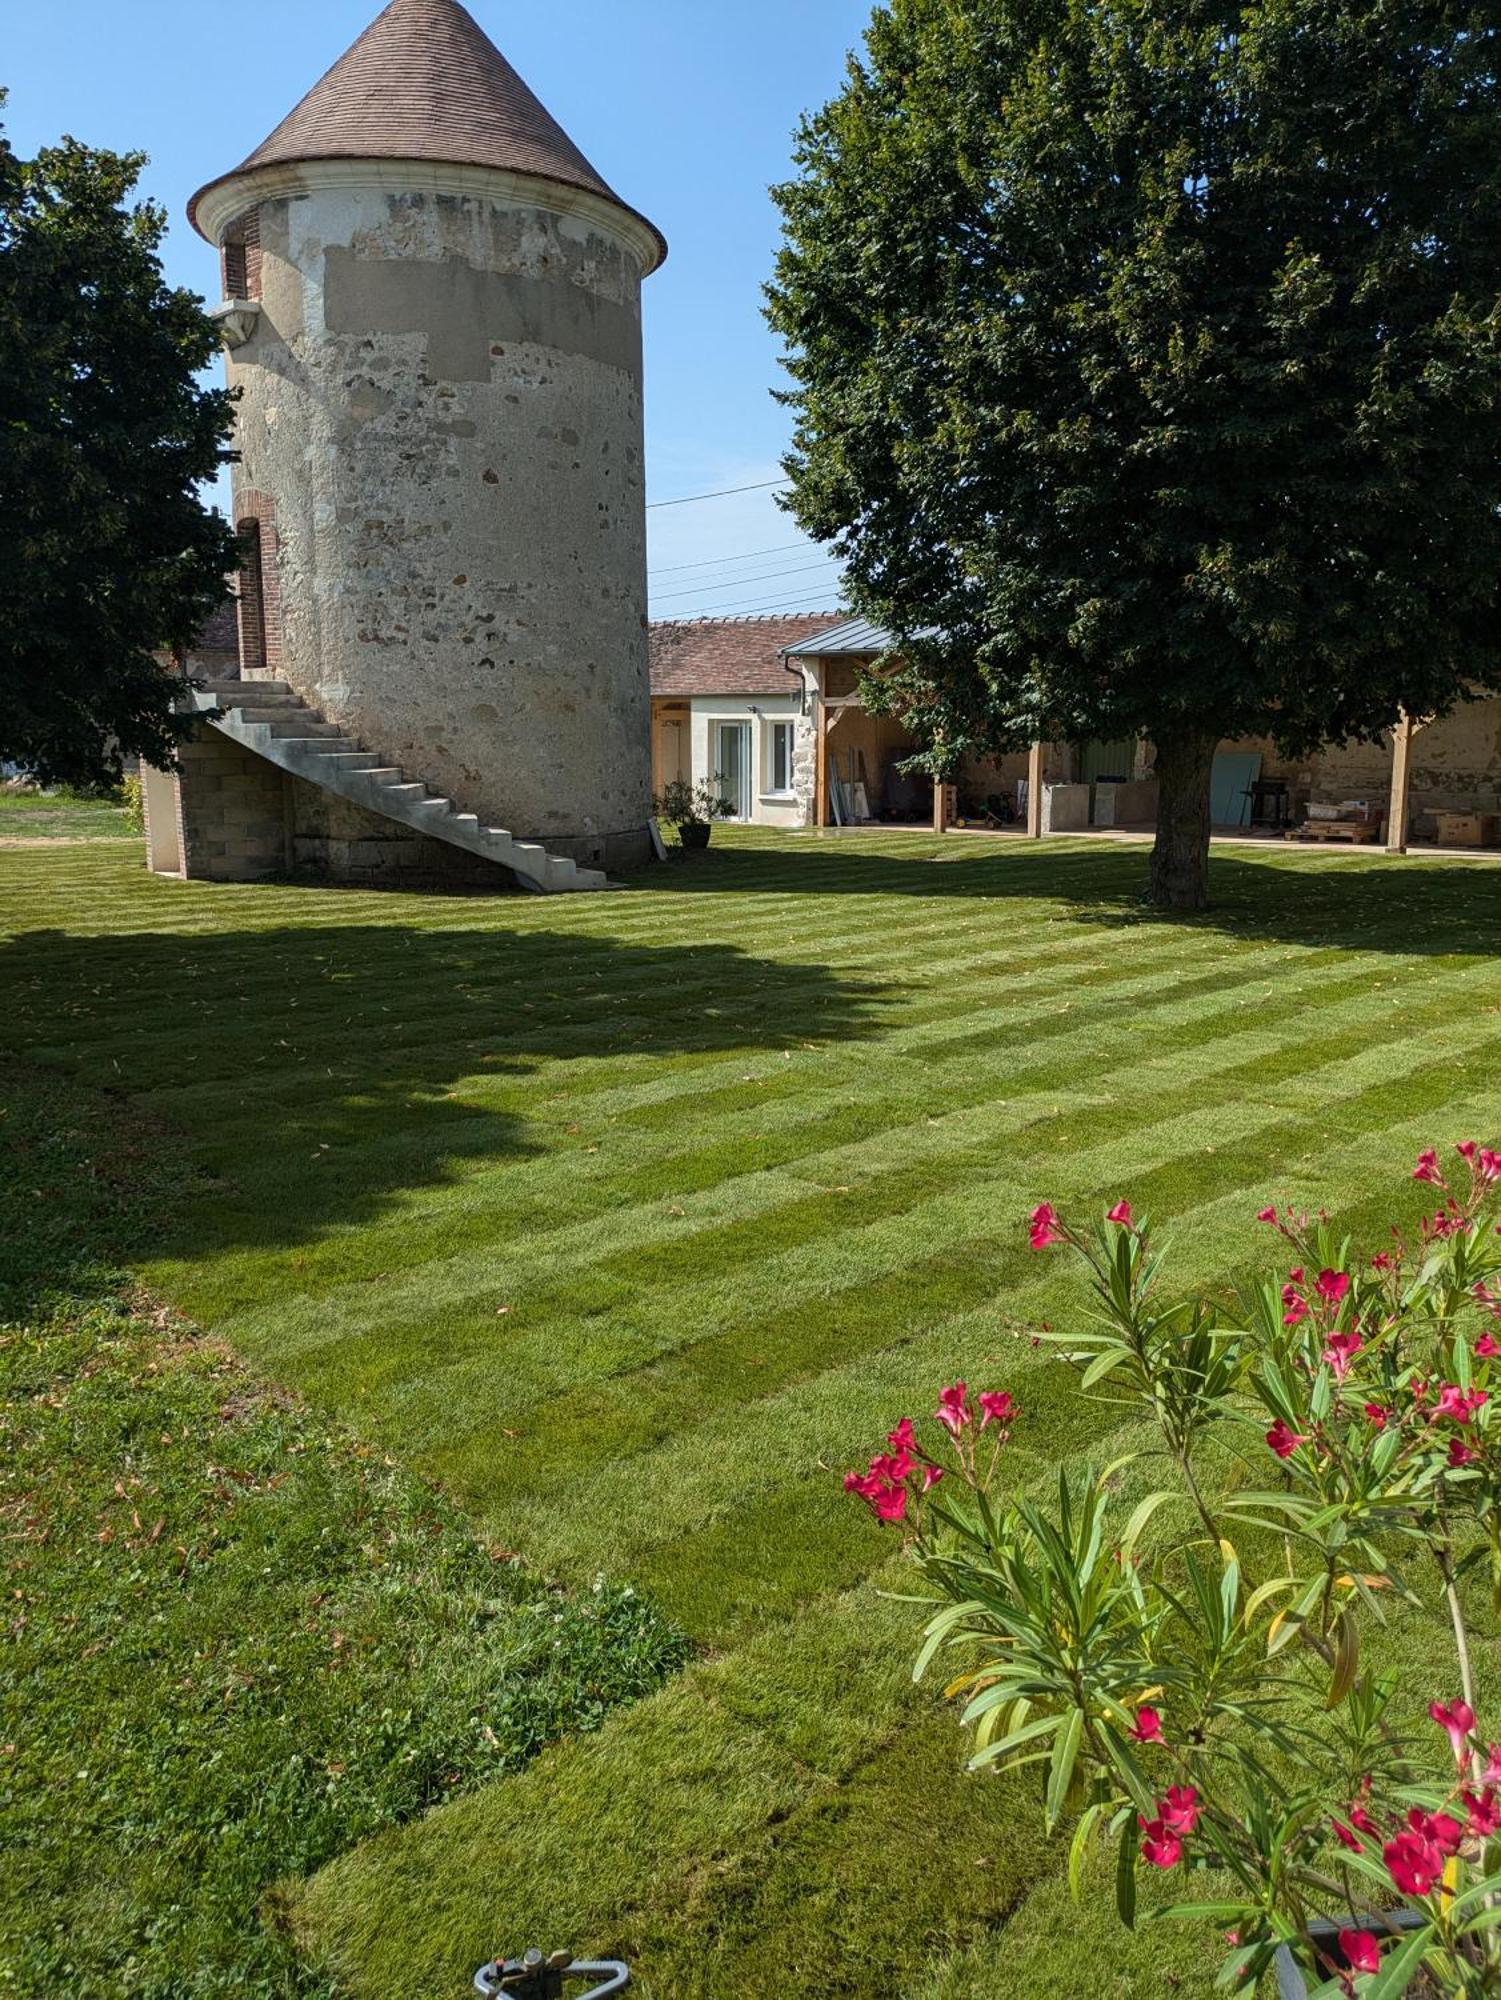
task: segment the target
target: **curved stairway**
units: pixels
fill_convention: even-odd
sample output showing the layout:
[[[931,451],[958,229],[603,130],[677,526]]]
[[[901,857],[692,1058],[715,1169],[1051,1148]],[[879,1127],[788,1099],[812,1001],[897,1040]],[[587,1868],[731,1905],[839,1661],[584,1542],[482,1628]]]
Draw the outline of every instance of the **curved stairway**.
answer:
[[[603,890],[611,886],[604,872],[579,866],[572,858],[553,854],[536,842],[517,840],[505,829],[483,825],[476,814],[460,812],[455,804],[359,746],[280,680],[225,680],[188,690],[181,705],[200,713],[205,724],[295,776],[399,824],[492,861],[510,870],[525,889],[547,894]]]

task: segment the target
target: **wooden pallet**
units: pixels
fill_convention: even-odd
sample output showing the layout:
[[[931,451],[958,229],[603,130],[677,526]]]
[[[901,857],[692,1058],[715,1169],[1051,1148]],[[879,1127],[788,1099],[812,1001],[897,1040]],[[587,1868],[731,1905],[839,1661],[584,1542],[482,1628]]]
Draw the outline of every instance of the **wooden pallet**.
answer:
[[[1380,838],[1381,829],[1377,824],[1361,821],[1320,821],[1307,821],[1303,826],[1288,830],[1283,838],[1306,843],[1330,840],[1348,842],[1354,844],[1376,844]]]

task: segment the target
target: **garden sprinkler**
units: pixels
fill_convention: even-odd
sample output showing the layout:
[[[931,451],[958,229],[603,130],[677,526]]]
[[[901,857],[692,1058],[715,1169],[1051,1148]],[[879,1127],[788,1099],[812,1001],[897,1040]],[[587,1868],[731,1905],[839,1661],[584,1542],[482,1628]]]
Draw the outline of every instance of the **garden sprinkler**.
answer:
[[[629,1969],[622,1961],[577,1961],[565,1950],[545,1956],[533,1947],[520,1958],[492,1960],[479,1968],[474,1977],[474,1990],[481,1995],[511,1995],[517,2000],[565,2000],[565,1983],[585,1979],[596,1982],[585,1993],[574,1995],[572,2000],[603,2000],[603,1996],[619,1993],[629,1984]]]

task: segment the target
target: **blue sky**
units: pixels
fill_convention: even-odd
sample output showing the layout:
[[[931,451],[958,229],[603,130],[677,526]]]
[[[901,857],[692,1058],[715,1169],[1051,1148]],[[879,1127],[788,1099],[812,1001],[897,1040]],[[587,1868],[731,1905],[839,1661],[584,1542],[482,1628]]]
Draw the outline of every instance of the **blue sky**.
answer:
[[[777,479],[789,424],[769,393],[780,382],[776,344],[760,313],[760,287],[769,273],[779,234],[767,186],[785,175],[797,118],[835,92],[870,14],[870,0],[758,0],[753,6],[689,0],[561,0],[542,7],[511,0],[466,0],[472,13],[622,197],[648,214],[670,239],[670,260],[646,285],[648,502]],[[377,13],[382,0],[123,0],[36,0],[9,8],[0,62],[9,137],[22,154],[66,131],[89,143],[150,153],[144,188],[173,219],[165,253],[169,277],[206,294],[218,292],[214,257],[183,219],[188,195],[251,151]],[[653,612],[661,617],[835,605],[838,574],[810,548],[765,489],[689,506],[654,506],[649,514]]]

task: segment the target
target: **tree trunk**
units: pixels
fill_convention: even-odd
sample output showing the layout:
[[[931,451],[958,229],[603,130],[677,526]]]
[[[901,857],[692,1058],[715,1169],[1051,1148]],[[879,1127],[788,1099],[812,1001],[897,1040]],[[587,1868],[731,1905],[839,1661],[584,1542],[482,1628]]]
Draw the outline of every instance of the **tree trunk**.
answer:
[[[1155,770],[1159,787],[1155,841],[1150,864],[1148,900],[1159,908],[1196,911],[1207,905],[1211,770],[1219,738],[1208,733],[1186,730],[1179,735],[1156,743]]]

